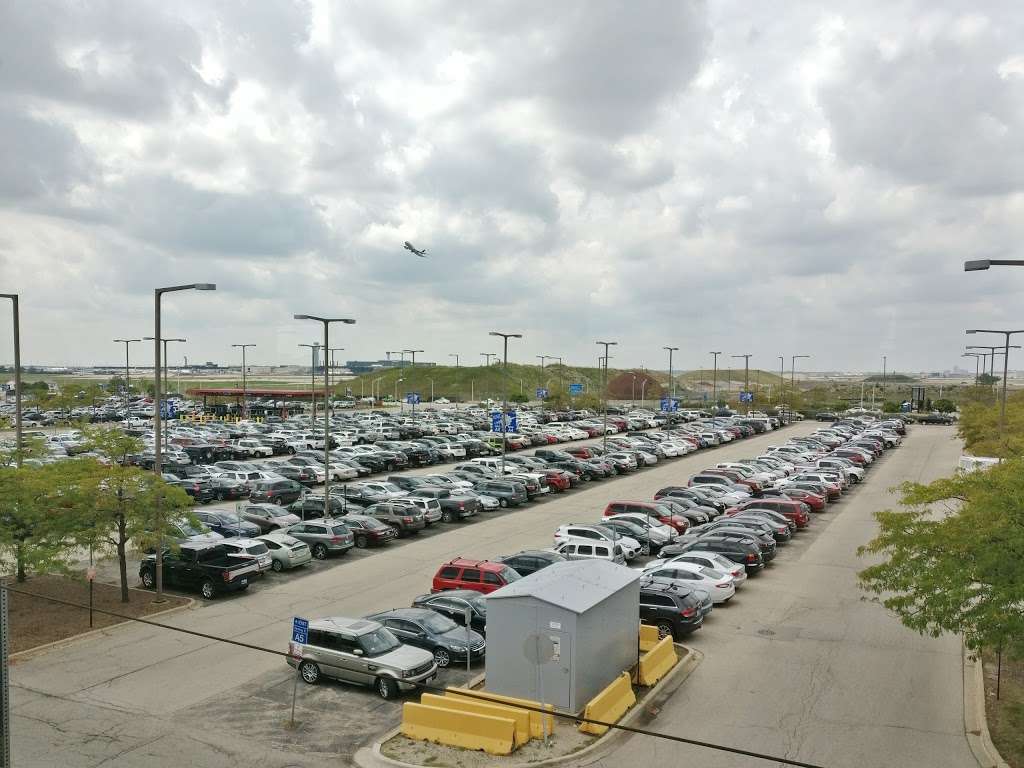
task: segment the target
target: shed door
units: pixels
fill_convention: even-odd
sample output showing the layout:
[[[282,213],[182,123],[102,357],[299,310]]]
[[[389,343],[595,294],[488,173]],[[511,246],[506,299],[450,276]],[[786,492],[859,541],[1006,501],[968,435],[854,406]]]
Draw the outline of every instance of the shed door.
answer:
[[[546,703],[553,704],[556,708],[569,712],[571,703],[572,669],[572,654],[571,635],[563,631],[540,628],[540,631],[550,639],[555,649],[554,655],[551,661],[541,666],[544,699]]]

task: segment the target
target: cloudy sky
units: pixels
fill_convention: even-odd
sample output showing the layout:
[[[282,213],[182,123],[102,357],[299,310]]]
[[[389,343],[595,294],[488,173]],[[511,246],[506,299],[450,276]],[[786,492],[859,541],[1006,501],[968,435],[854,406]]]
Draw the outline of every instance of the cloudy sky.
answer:
[[[215,281],[217,293],[179,293],[165,300],[164,335],[186,337],[190,360],[233,361],[232,343],[256,342],[251,362],[303,363],[316,328],[290,319],[295,312],[356,317],[334,337],[347,358],[378,358],[389,349],[423,348],[421,358],[473,362],[497,347],[488,330],[522,332],[509,357],[528,363],[541,353],[593,365],[601,338],[620,341],[612,365],[666,367],[664,345],[680,346],[676,366],[708,365],[708,350],[755,354],[751,364],[773,369],[779,354],[812,354],[811,369],[878,369],[882,353],[898,369],[946,368],[960,362],[965,327],[1024,327],[1024,269],[963,274],[964,258],[1024,258],[1024,9],[1019,2],[700,2],[624,0],[471,3],[436,0],[180,0],[175,2],[14,0],[0,4],[0,291],[22,295],[23,361],[42,364],[112,363],[121,358],[113,337],[151,335],[153,287]],[[11,360],[8,313],[0,306],[0,361]],[[405,239],[431,251],[425,260],[401,249]]]

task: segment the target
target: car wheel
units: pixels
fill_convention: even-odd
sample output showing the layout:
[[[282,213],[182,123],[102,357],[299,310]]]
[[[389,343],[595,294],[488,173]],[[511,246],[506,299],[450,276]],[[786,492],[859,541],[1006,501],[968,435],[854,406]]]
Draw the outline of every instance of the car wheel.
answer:
[[[388,700],[396,698],[398,694],[398,687],[395,681],[389,678],[382,677],[377,679],[376,684],[376,689],[379,696],[383,699]]]
[[[365,549],[368,543],[366,536],[356,536],[354,542],[356,547],[360,549]]]
[[[454,522],[454,515],[449,511],[445,509],[442,513],[441,521],[446,523],[450,523]]]
[[[211,580],[205,580],[202,584],[200,590],[202,597],[208,600],[210,600],[214,598],[216,594],[214,584]]]
[[[671,622],[657,622],[657,639],[662,640],[668,637],[672,637],[674,634]]]
[[[143,571],[141,579],[143,586],[148,589],[153,589],[155,586],[155,574],[151,571],[147,570]]]
[[[641,546],[640,553],[641,556],[646,556],[650,555],[650,545],[645,543]]]
[[[303,661],[299,666],[299,673],[306,684],[313,685],[318,683],[321,675],[318,665],[310,661]]]
[[[326,546],[323,544],[316,544],[313,548],[312,553],[313,557],[319,560],[326,560],[328,552]]]
[[[501,508],[505,508],[508,506],[508,502],[505,498],[500,498],[499,501],[499,505]]]
[[[278,560],[272,560],[272,570],[278,573],[283,572],[284,568],[282,561]]]
[[[447,668],[451,663],[451,658],[447,649],[439,647],[434,650],[433,654],[436,665],[440,668]]]

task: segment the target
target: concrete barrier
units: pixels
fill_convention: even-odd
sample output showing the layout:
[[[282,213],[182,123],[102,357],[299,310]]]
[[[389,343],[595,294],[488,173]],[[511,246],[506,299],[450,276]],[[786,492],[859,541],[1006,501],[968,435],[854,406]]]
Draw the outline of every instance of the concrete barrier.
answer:
[[[647,687],[654,685],[674,667],[678,660],[672,637],[667,636],[655,644],[655,646],[642,656],[639,662],[637,680],[638,684]]]
[[[633,691],[629,672],[624,672],[619,676],[588,703],[583,714],[583,718],[599,720],[609,723],[614,723],[637,702]],[[597,735],[603,734],[609,730],[608,726],[583,722],[578,726],[581,732]]]
[[[515,746],[520,746],[528,742],[530,738],[529,712],[504,704],[480,702],[464,696],[445,696],[425,693],[421,695],[420,703],[429,706],[456,710],[495,717],[512,719],[515,724]]]
[[[505,696],[485,691],[475,691],[466,691],[472,694],[473,699],[478,700],[482,698],[498,703],[515,706],[523,706],[554,711],[554,706],[549,704],[543,706],[537,701]],[[543,738],[545,726],[548,734],[552,734],[554,727],[554,714],[545,714],[532,710],[528,710],[530,721],[530,735],[534,738]],[[459,688],[447,688],[448,695],[470,700],[469,696],[458,697]]]
[[[640,650],[644,652],[650,651],[659,641],[658,631],[657,627],[649,625],[640,625],[639,640]]]
[[[482,750],[490,754],[503,755],[511,754],[515,746],[515,723],[513,719],[471,713],[455,709],[435,707],[408,702],[403,705],[401,733],[410,739],[423,740],[469,749]]]

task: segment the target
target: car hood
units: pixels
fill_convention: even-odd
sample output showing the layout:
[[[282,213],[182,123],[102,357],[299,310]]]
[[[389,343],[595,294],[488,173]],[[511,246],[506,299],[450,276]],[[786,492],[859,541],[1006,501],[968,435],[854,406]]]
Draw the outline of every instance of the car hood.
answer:
[[[435,636],[445,642],[454,645],[466,645],[466,629],[463,627],[458,627],[449,631]],[[471,630],[469,634],[470,639],[469,641],[471,646],[475,646],[479,643],[483,643],[484,639],[482,635],[475,631]]]
[[[289,514],[272,518],[277,523],[283,525],[292,525],[301,522],[301,518],[295,514],[289,513]]]
[[[386,654],[370,657],[376,665],[387,665],[407,669],[412,669],[433,661],[433,655],[429,651],[409,645],[402,645]]]

